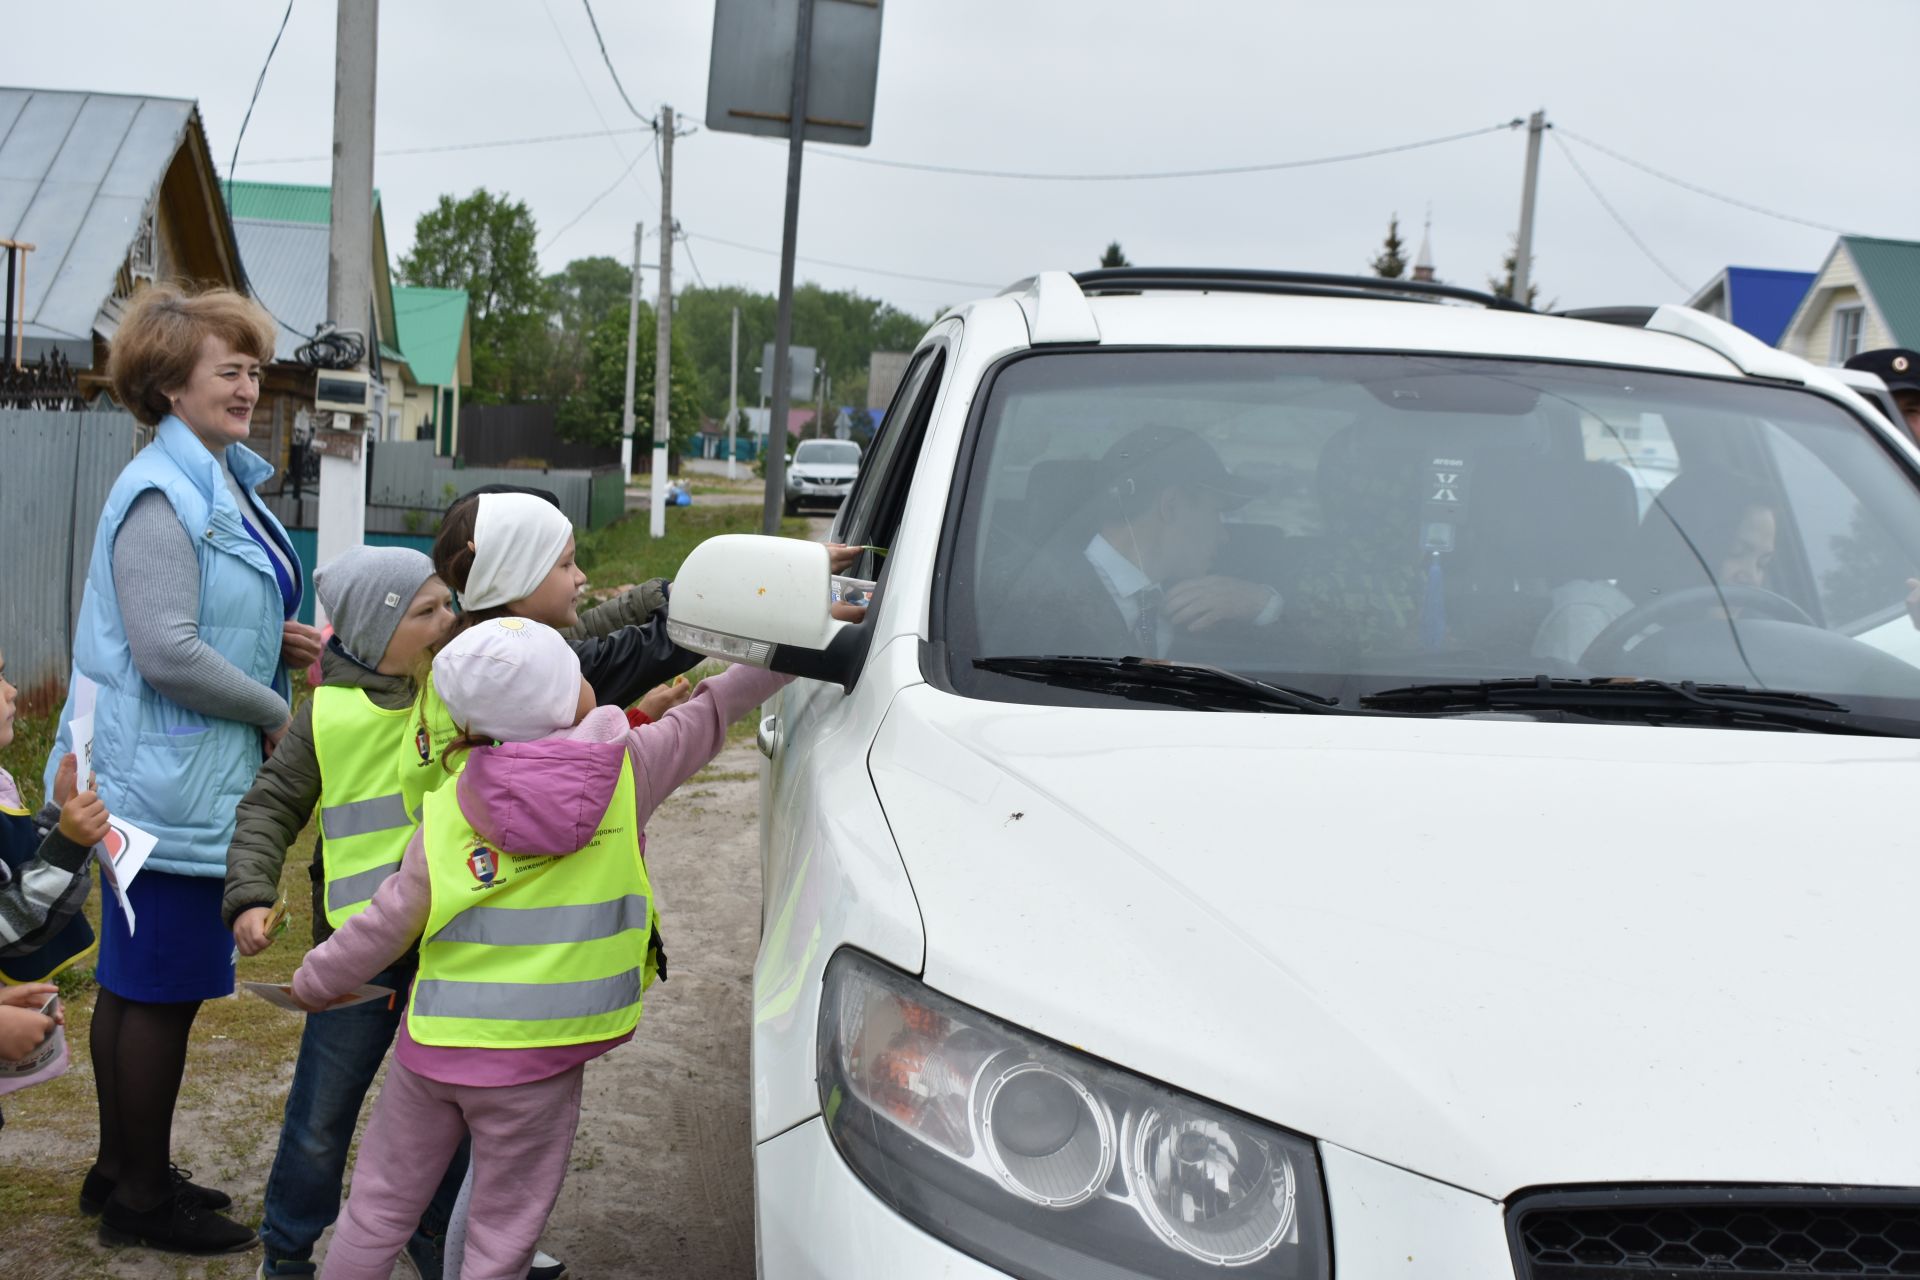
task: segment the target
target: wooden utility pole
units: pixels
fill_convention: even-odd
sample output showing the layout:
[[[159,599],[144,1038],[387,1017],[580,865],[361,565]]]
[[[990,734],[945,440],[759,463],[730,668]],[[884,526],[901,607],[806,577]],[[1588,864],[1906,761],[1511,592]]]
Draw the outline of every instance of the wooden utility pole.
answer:
[[[652,470],[650,489],[650,535],[656,539],[665,535],[665,501],[670,435],[669,417],[672,303],[671,279],[674,226],[672,200],[674,113],[670,106],[662,106],[660,123],[661,185],[661,208],[659,286],[657,313]]]
[[[337,0],[335,97],[328,279],[328,318],[337,331],[362,334],[362,369],[375,370],[377,336],[372,326],[372,224],[378,0]],[[326,452],[321,456],[316,562],[323,564],[364,542],[367,425],[363,419],[357,428],[361,438],[344,456]],[[338,414],[333,425],[354,427],[348,415]]]
[[[622,453],[623,483],[630,486],[632,473],[632,452],[635,429],[634,401],[636,376],[636,354],[638,311],[642,290],[642,255],[643,225],[637,223],[635,229],[633,266],[630,293],[629,327],[626,350],[625,391],[623,415]]]

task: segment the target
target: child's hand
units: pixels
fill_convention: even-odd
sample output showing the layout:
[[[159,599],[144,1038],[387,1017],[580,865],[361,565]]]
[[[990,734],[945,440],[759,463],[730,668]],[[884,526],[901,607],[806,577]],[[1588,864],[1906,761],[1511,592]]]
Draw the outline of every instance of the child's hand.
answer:
[[[98,844],[106,838],[109,829],[107,808],[96,792],[87,790],[76,793],[62,805],[59,827],[61,833],[76,844],[88,847]]]
[[[35,983],[6,988],[0,992],[0,1061],[16,1061],[26,1058],[42,1045],[56,1026],[64,1023],[63,1013],[58,1010],[50,1018],[39,1010],[57,990],[51,983]]]
[[[658,685],[648,692],[639,702],[639,708],[650,720],[657,721],[669,710],[686,702],[692,692],[692,685],[682,676],[676,676],[671,682]]]
[[[309,666],[320,656],[322,645],[320,629],[312,626],[289,620],[283,624],[282,660],[286,667],[295,670]]]
[[[843,574],[858,558],[864,547],[854,545],[826,543],[829,556],[829,567],[832,574]]]
[[[273,942],[273,934],[268,931],[268,925],[273,913],[271,908],[255,907],[242,912],[235,919],[232,930],[236,946],[243,956],[251,957],[264,951]]]
[[[830,616],[836,620],[857,624],[864,621],[868,612],[868,606],[839,602],[830,603]]]
[[[56,772],[52,793],[55,804],[63,807],[77,793],[77,757],[70,752],[63,756]]]

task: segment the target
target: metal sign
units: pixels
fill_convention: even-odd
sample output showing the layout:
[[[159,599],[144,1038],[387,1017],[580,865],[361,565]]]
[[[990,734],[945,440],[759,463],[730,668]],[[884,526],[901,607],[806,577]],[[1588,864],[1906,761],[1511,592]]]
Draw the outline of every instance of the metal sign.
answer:
[[[790,397],[795,401],[807,401],[813,399],[815,367],[817,362],[817,352],[814,348],[791,346],[790,351]],[[762,398],[772,397],[773,389],[773,372],[775,364],[775,344],[770,342],[763,345],[763,356],[759,371],[759,393]]]
[[[801,0],[716,0],[705,125],[710,129],[784,138],[789,137],[794,55]],[[805,139],[864,147],[871,141],[881,29],[882,0],[815,0],[811,33]]]

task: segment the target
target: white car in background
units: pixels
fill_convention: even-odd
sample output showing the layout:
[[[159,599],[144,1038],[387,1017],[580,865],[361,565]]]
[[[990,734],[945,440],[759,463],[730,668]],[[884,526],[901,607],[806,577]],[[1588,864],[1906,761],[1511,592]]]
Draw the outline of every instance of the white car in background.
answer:
[[[799,442],[786,468],[784,508],[787,515],[798,515],[803,506],[839,505],[849,493],[860,470],[861,452],[858,443],[834,439],[812,439]]]
[[[850,573],[880,584],[863,624],[832,621],[825,549],[795,540],[723,536],[696,548],[676,580],[670,629],[694,649],[804,675],[763,711],[763,937],[755,972],[752,1099],[760,1273],[765,1277],[1229,1280],[1391,1277],[1556,1280],[1920,1274],[1920,1020],[1911,1013],[1920,870],[1912,851],[1920,682],[1904,583],[1920,569],[1920,452],[1842,382],[1705,315],[1669,305],[1636,326],[1545,316],[1458,289],[1280,273],[1126,270],[1044,275],[944,316],[921,342],[833,537],[870,548]],[[1164,648],[1048,649],[1072,593],[1034,594],[1035,565],[1129,535],[1114,445],[1143,429],[1198,435],[1233,480],[1210,574],[1270,591],[1275,611]],[[1672,467],[1642,513],[1621,428],[1654,415],[1672,440]],[[1617,610],[1572,656],[1542,654],[1540,627],[1569,592]],[[1743,485],[1736,535],[1696,513]]]

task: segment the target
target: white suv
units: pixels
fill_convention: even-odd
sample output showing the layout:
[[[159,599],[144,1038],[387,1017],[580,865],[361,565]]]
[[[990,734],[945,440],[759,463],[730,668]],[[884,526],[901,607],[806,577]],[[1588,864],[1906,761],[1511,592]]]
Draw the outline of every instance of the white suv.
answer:
[[[764,931],[755,977],[753,1112],[761,1270],[766,1277],[1424,1278],[1920,1274],[1920,1019],[1915,1016],[1920,653],[1906,582],[1920,571],[1920,452],[1842,382],[1702,314],[1667,306],[1626,324],[1536,314],[1458,289],[1287,274],[1129,270],[1045,275],[945,316],[921,342],[833,536],[870,548],[852,573],[880,584],[864,624],[831,621],[825,549],[795,540],[721,537],[694,551],[675,584],[671,628],[683,644],[801,674],[762,722]]]

